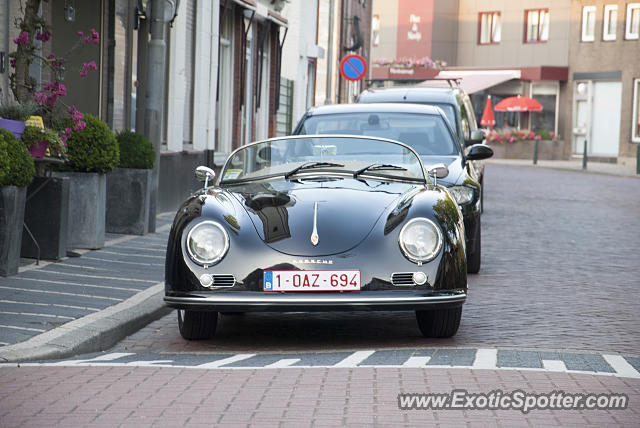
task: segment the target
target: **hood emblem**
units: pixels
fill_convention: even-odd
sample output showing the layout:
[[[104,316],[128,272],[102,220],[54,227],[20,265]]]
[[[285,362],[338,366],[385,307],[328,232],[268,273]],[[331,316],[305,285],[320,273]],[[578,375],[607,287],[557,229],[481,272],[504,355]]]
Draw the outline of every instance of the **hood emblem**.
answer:
[[[313,228],[312,233],[310,239],[312,245],[317,246],[319,242],[319,236],[317,232],[317,212],[318,204],[316,201],[314,204],[314,213]]]

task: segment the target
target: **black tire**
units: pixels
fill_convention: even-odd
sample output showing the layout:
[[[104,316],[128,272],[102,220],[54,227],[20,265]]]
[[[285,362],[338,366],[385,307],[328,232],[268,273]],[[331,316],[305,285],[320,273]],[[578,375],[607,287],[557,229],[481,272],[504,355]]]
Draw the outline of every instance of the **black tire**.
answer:
[[[482,182],[484,180],[482,180],[480,184],[481,184],[480,193],[480,213],[482,214],[484,210],[484,186]]]
[[[178,324],[180,333],[183,338],[189,340],[199,340],[213,338],[217,326],[218,312],[188,311],[190,310],[178,310]]]
[[[446,338],[454,336],[458,330],[461,321],[462,307],[454,308],[416,311],[416,317],[419,328],[424,337],[435,338]]]
[[[477,226],[476,237],[473,243],[472,248],[467,248],[467,272],[470,273],[475,274],[479,272],[481,264],[481,222],[480,217],[478,217]]]

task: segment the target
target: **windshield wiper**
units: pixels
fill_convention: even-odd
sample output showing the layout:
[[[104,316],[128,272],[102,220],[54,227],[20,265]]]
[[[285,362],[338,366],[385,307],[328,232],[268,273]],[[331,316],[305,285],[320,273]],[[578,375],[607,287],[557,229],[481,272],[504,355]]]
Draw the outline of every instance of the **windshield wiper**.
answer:
[[[299,166],[288,172],[283,176],[287,179],[298,172],[305,169],[309,169],[325,167],[344,167],[344,165],[339,163],[327,162],[318,161],[312,162],[305,163]]]
[[[403,167],[395,165],[390,164],[386,164],[374,163],[358,170],[353,173],[353,177],[355,178],[359,175],[367,171],[382,170],[387,170],[406,171],[407,169]]]

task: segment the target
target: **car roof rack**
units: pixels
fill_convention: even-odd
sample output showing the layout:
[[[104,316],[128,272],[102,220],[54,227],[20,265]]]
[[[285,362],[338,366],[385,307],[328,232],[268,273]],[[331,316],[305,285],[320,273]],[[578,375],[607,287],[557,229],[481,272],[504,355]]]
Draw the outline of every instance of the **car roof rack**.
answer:
[[[408,78],[402,79],[386,78],[382,78],[366,79],[367,86],[370,88],[373,85],[382,83],[387,82],[391,82],[396,84],[393,87],[400,87],[405,86],[418,85],[427,86],[429,82],[447,82],[450,88],[460,88],[460,83],[463,77],[436,77],[438,76],[430,78]]]
[[[420,79],[423,83],[431,81],[446,81],[452,89],[453,88],[460,88],[460,83],[462,79],[462,77],[440,77],[436,76],[431,78]]]

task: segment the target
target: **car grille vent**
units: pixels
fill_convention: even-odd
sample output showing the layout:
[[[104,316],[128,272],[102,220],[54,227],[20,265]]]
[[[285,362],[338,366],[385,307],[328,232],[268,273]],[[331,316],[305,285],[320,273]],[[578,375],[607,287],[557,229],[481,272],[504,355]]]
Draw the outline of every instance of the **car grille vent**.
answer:
[[[235,284],[235,277],[232,275],[226,275],[214,274],[213,276],[212,274],[213,281],[212,286],[215,287],[233,287]]]
[[[411,272],[407,273],[393,273],[392,276],[392,284],[395,286],[414,286],[415,284],[413,280],[413,274],[414,273]]]

